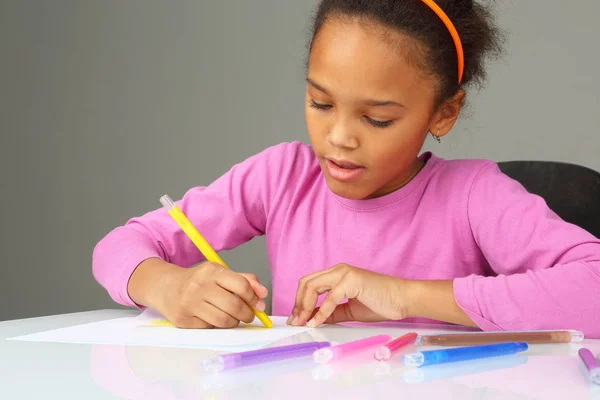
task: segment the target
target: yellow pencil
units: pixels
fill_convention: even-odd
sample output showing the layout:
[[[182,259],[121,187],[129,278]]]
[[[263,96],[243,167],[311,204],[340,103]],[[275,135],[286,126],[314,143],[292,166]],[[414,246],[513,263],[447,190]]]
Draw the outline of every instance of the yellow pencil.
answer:
[[[229,268],[220,257],[192,224],[182,211],[179,208],[168,195],[165,195],[160,198],[160,201],[169,214],[205,257],[207,261],[217,263],[228,269]],[[267,328],[272,328],[272,322],[264,312],[258,310],[253,307],[251,307],[255,315],[263,324]]]

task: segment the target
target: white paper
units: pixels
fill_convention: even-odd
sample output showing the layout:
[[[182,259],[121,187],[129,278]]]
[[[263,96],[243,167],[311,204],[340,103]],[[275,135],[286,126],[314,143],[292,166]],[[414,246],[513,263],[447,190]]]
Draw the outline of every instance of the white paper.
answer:
[[[291,327],[286,325],[286,317],[270,317],[274,326],[268,330],[257,319],[251,324],[243,324],[233,329],[181,329],[150,324],[154,321],[164,319],[161,315],[152,310],[148,309],[136,317],[129,317],[102,321],[15,337],[7,340],[94,344],[106,344],[202,348],[207,349],[239,351],[259,348],[293,335],[306,331],[306,327]]]

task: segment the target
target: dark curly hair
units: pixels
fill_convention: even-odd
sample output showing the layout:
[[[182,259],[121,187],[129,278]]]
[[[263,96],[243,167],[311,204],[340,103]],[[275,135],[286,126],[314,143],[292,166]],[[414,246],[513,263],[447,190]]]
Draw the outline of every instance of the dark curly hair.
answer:
[[[350,19],[359,18],[368,23],[375,23],[388,27],[417,40],[420,46],[413,46],[409,49],[403,49],[404,53],[410,51],[418,54],[410,54],[410,60],[438,79],[438,104],[450,98],[463,86],[475,85],[480,87],[486,79],[485,66],[487,58],[500,56],[504,37],[495,25],[493,16],[488,7],[472,0],[437,0],[436,2],[452,21],[461,38],[464,54],[464,70],[462,82],[458,84],[458,71],[456,47],[448,30],[439,17],[425,4],[419,0],[322,0],[317,9],[313,22],[309,48],[311,49],[314,41],[324,23],[331,19]]]

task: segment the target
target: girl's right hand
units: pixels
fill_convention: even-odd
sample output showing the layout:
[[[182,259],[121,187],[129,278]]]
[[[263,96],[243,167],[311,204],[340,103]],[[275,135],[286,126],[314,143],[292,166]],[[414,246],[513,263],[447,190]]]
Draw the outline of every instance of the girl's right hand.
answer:
[[[156,291],[153,301],[148,305],[157,310],[176,326],[180,328],[204,329],[209,328],[232,328],[238,326],[240,321],[251,323],[255,317],[249,305],[261,311],[265,310],[265,303],[263,299],[268,295],[267,289],[259,283],[258,278],[253,274],[240,274],[225,268],[218,264],[206,262],[192,268],[183,268],[169,264],[161,260],[154,259],[151,263],[158,263],[157,274],[160,270],[160,290]],[[143,267],[146,261],[137,268]]]

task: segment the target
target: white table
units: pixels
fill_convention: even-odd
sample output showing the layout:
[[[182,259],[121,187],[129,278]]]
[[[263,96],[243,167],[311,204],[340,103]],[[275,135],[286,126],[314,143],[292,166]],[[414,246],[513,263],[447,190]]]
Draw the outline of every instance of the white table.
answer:
[[[9,337],[102,320],[137,315],[136,311],[102,310],[91,312],[0,322],[0,399],[7,399],[201,399],[366,399],[521,399],[600,399],[600,388],[586,383],[577,354],[580,345],[533,345],[527,352],[520,355],[413,370],[402,367],[397,358],[390,364],[377,363],[368,355],[327,367],[316,367],[310,359],[275,365],[270,365],[218,375],[206,376],[199,368],[200,360],[215,353],[209,350],[134,346],[92,345],[7,341]],[[379,333],[387,333],[398,336],[411,330],[424,334],[441,330],[430,325],[380,324],[368,326],[328,326],[296,335],[293,341],[329,340],[335,342],[343,342]],[[600,340],[586,340],[583,344],[595,353],[600,352]]]

